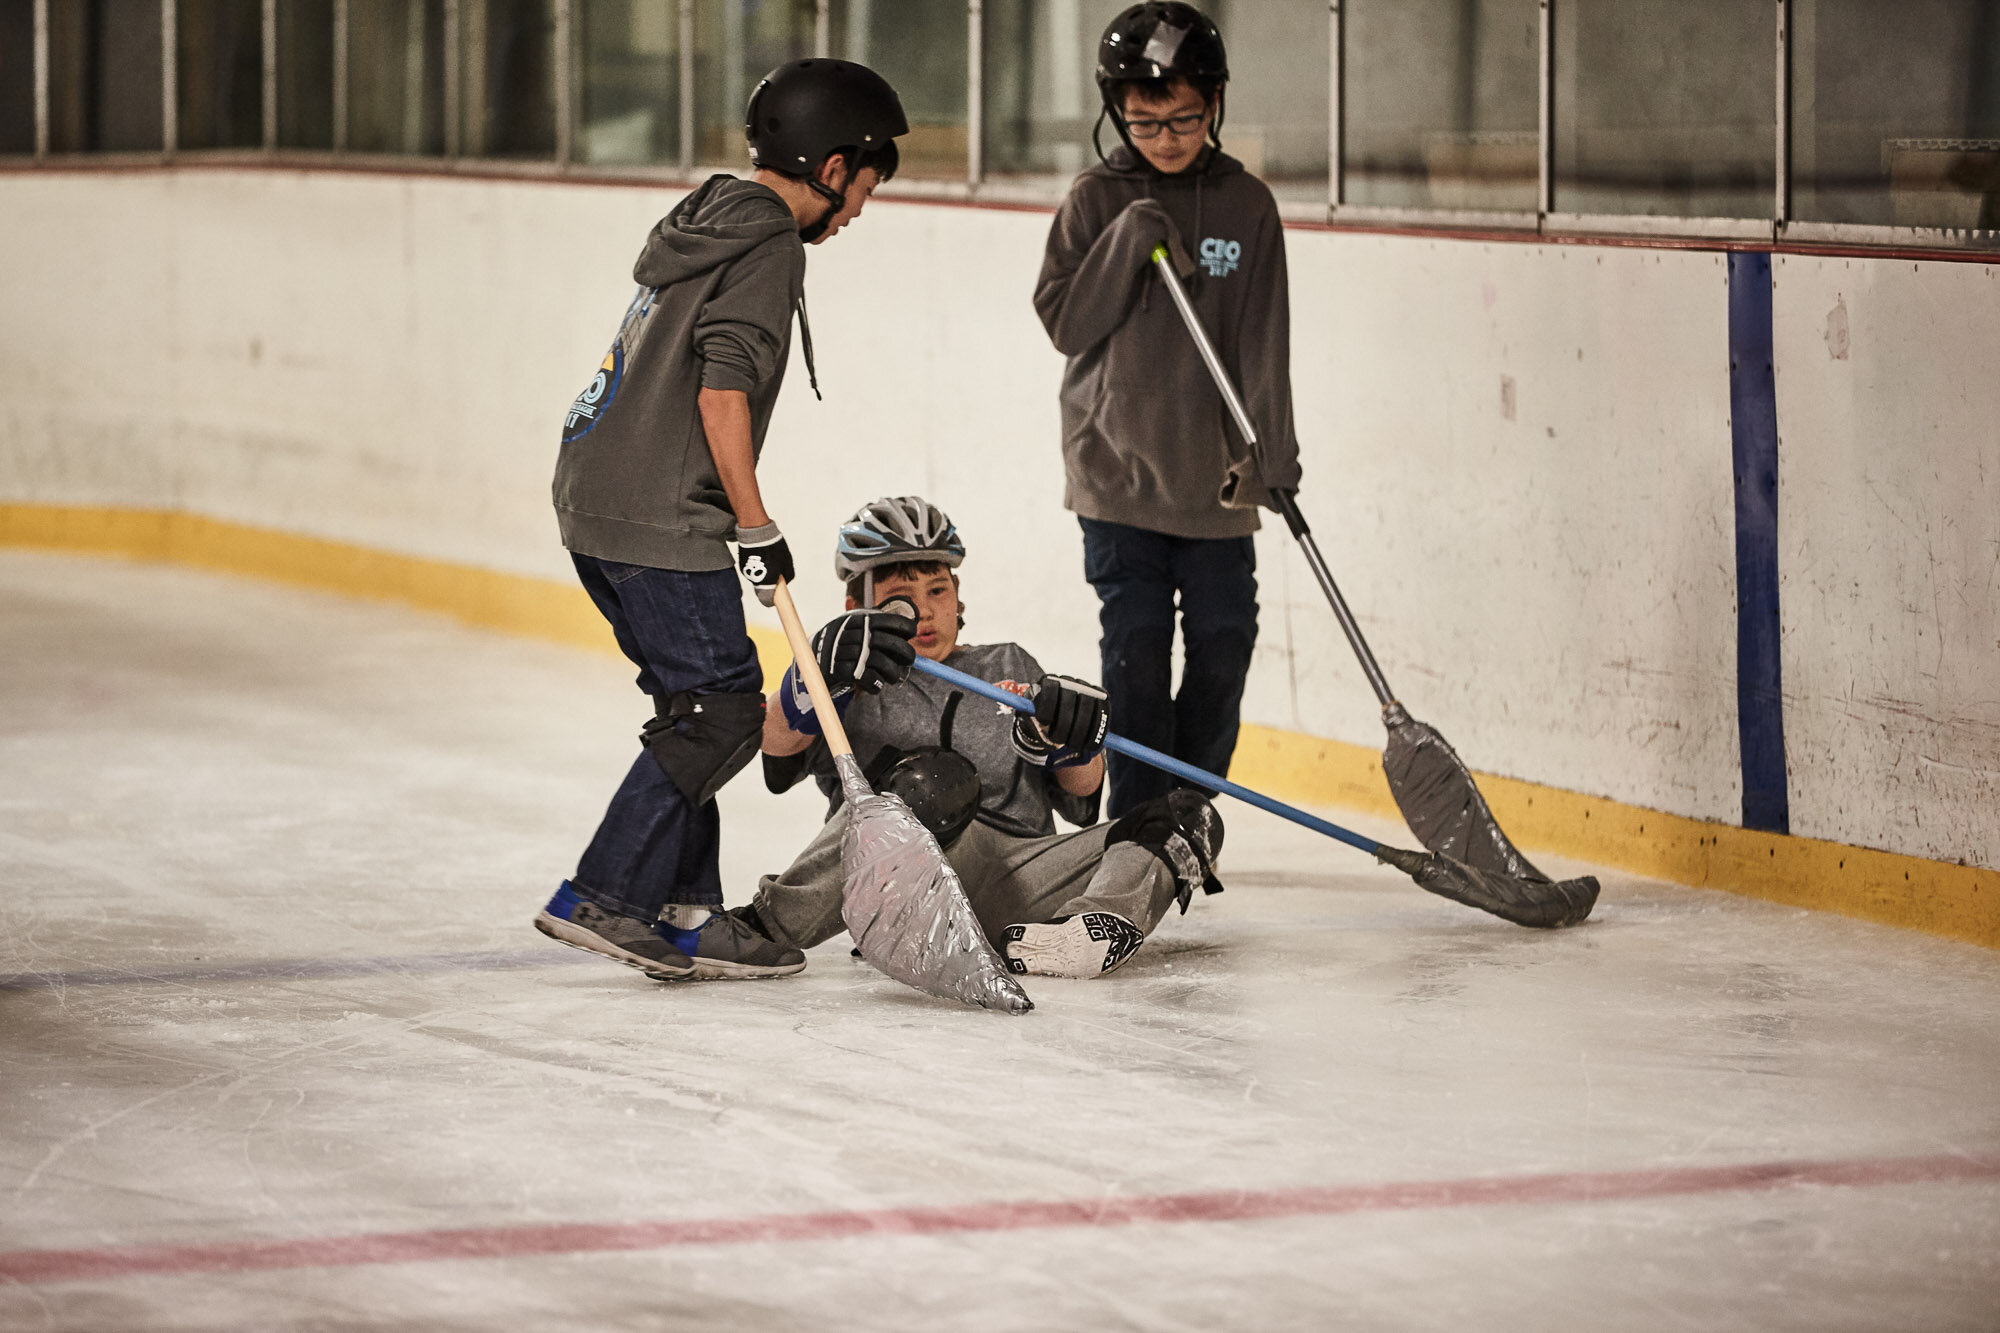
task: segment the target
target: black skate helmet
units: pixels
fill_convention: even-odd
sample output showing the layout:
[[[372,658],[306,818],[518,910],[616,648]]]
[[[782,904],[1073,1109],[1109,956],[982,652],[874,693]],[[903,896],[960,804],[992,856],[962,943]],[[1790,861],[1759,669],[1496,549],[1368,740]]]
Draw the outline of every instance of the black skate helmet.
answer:
[[[891,565],[913,563],[939,563],[954,569],[964,560],[965,549],[948,514],[919,496],[883,497],[863,506],[838,532],[834,564],[835,576],[844,583]]]
[[[885,79],[864,65],[839,59],[810,58],[787,62],[768,73],[752,93],[747,106],[745,131],[752,165],[805,181],[832,205],[828,218],[843,205],[842,194],[817,180],[819,167],[835,152],[848,149],[869,157],[884,181],[894,175],[896,163],[894,139],[910,130],[897,93]]]
[[[1192,5],[1174,0],[1149,0],[1130,6],[1113,19],[1100,40],[1096,77],[1104,107],[1093,130],[1093,143],[1101,160],[1105,157],[1099,141],[1103,122],[1108,116],[1128,150],[1143,162],[1126,129],[1123,105],[1123,87],[1130,83],[1182,77],[1209,97],[1230,79],[1225,47],[1216,24]],[[1210,132],[1211,142],[1219,149],[1222,111],[1219,107]]]

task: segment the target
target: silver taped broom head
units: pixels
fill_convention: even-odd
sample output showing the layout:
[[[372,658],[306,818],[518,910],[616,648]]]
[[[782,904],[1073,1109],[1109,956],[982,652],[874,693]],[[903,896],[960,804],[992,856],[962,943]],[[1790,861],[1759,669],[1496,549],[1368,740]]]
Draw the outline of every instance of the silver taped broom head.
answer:
[[[897,796],[874,794],[851,754],[836,757],[850,818],[841,844],[844,875],[843,917],[862,957],[885,974],[928,994],[1011,1013],[1027,1013],[1034,1005],[985,938],[958,879],[932,834]]]

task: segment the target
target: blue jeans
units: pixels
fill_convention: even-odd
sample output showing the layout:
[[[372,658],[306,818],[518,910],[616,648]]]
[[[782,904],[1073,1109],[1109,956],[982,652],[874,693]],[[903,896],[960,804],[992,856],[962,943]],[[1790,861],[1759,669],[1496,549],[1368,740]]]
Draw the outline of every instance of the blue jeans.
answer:
[[[736,570],[684,572],[624,564],[571,553],[582,584],[611,625],[621,650],[639,667],[637,684],[648,696],[682,693],[744,693],[761,691],[763,671],[746,631]],[[642,749],[615,794],[571,881],[578,894],[607,910],[651,922],[669,903],[721,907],[719,810],[712,799],[696,809],[649,753]]]
[[[1086,575],[1100,598],[1102,682],[1109,696],[1114,731],[1220,776],[1226,776],[1238,735],[1241,702],[1257,631],[1255,556],[1252,538],[1202,539],[1183,538],[1082,517]],[[1113,820],[1178,785],[1171,775],[1112,752],[1107,755],[1109,791],[1105,815]],[[1183,679],[1177,695],[1172,691],[1172,650],[1177,606],[1184,649]]]

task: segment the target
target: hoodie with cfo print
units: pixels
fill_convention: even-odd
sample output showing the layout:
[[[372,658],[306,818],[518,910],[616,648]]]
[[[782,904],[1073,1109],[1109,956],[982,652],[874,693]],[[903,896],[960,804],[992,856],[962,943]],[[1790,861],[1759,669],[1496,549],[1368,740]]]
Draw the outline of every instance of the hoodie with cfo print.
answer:
[[[1239,538],[1259,528],[1255,507],[1270,504],[1269,490],[1298,487],[1300,473],[1289,377],[1289,303],[1282,227],[1270,190],[1233,158],[1211,148],[1190,170],[1169,176],[1153,172],[1121,146],[1109,161],[1080,173],[1052,223],[1035,297],[1035,307],[1056,349],[1068,358],[1060,392],[1067,507],[1081,516],[1189,538]],[[1241,394],[1260,440],[1260,458],[1246,450],[1203,361],[1149,256],[1160,241],[1170,240],[1192,302]]]
[[[741,390],[748,397],[754,453],[760,452],[786,369],[794,310],[802,305],[805,256],[796,221],[778,194],[756,182],[718,174],[696,189],[654,227],[633,270],[639,287],[608,354],[565,418],[552,491],[563,543],[574,552],[623,563],[686,571],[729,569],[736,522],[708,446],[698,402],[700,389]]]

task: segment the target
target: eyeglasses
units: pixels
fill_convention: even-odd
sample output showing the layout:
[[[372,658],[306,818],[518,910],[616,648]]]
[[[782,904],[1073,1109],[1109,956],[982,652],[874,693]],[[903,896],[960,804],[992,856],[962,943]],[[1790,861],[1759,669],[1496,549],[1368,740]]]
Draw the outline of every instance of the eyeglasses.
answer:
[[[1203,110],[1161,119],[1141,119],[1127,118],[1124,123],[1128,133],[1135,139],[1151,139],[1156,137],[1164,130],[1168,130],[1176,137],[1186,137],[1199,132],[1209,112]]]

